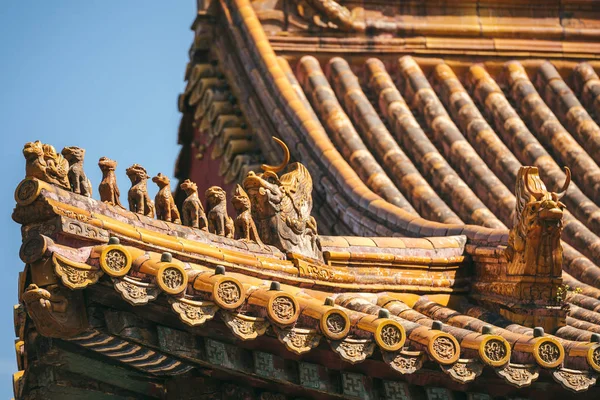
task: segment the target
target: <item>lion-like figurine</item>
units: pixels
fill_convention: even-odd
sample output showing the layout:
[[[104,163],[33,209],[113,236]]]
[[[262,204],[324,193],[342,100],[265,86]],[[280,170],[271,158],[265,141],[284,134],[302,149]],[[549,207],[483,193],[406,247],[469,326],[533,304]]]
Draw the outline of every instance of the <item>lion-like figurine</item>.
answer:
[[[513,227],[510,231],[506,255],[508,261],[509,274],[516,275],[553,276],[560,277],[562,268],[562,249],[560,238],[563,227],[563,212],[566,207],[560,200],[565,194],[571,179],[570,169],[565,168],[566,180],[560,192],[548,192],[540,178],[536,167],[524,166],[519,169],[516,187],[517,208]]]
[[[140,164],[135,164],[126,169],[126,175],[130,178],[132,186],[128,193],[128,199],[130,211],[150,217],[154,217],[154,205],[147,191],[147,181],[149,177],[145,169]]]
[[[158,174],[158,175],[152,178],[152,181],[158,185],[159,189],[155,197],[155,204],[157,217],[159,220],[163,220],[167,222],[172,222],[177,224],[181,224],[181,219],[170,189],[170,182],[169,178],[161,173]]]
[[[261,246],[265,246],[260,238],[255,224],[251,214],[251,203],[249,197],[241,186],[237,184],[232,200],[232,204],[238,214],[235,220],[235,238],[247,242],[254,242]]]
[[[208,223],[201,200],[199,198],[197,190],[197,185],[189,179],[187,179],[180,184],[180,188],[186,192],[187,197],[184,201],[182,207],[182,219],[184,225],[203,230],[208,230]]]
[[[312,179],[307,169],[300,163],[293,163],[288,166],[288,172],[279,177],[277,173],[283,170],[287,165],[290,159],[290,155],[286,145],[280,139],[274,138],[284,151],[284,161],[278,166],[262,165],[263,173],[258,175],[251,171],[242,183],[251,201],[252,207],[252,215],[257,226],[260,237],[265,244],[273,245],[284,252],[293,252],[317,259],[321,258],[317,243],[317,225],[315,219],[311,216],[312,204]]]
[[[119,207],[124,208],[120,202],[120,194],[115,173],[117,162],[106,157],[101,157],[99,160],[98,165],[103,175],[102,180],[99,186],[99,190],[101,201]]]
[[[207,210],[208,228],[209,232],[222,236],[233,238],[234,234],[234,224],[232,218],[228,215],[226,205],[226,193],[221,187],[213,186],[206,190],[205,195],[207,203]]]
[[[47,144],[43,144],[39,141],[25,143],[23,153],[26,160],[26,177],[35,178],[58,186],[67,190],[71,189],[68,176],[69,168],[68,161],[61,155],[57,153],[53,146]]]
[[[64,147],[61,153],[68,162],[70,166],[69,167],[68,177],[72,192],[83,195],[83,196],[92,197],[92,187],[91,182],[87,177],[84,171],[83,163],[84,163],[85,150],[76,146]]]

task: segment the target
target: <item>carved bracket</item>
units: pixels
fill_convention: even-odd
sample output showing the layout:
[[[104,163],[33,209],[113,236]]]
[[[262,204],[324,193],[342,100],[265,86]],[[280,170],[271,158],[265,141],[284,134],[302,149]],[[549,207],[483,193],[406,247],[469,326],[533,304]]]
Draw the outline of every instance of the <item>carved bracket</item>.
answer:
[[[353,364],[358,363],[363,361],[373,353],[375,346],[374,340],[366,339],[344,338],[346,339],[339,341],[331,341],[330,344],[332,349],[339,354],[341,358]]]
[[[440,365],[441,369],[446,373],[454,380],[460,383],[468,383],[473,381],[482,373],[484,365],[478,360],[474,359],[459,359],[457,362],[451,365]]]
[[[322,337],[316,330],[312,329],[291,328],[287,329],[282,329],[275,327],[275,330],[280,341],[285,344],[286,348],[290,351],[297,354],[303,354],[318,346],[319,343]]]
[[[195,301],[183,298],[178,299],[171,299],[169,300],[173,309],[184,323],[190,326],[199,326],[203,324],[207,321],[213,319],[219,308],[215,303],[208,301]]]
[[[575,392],[582,392],[588,390],[590,386],[596,385],[597,375],[588,371],[581,371],[561,368],[552,372],[553,379],[561,384],[566,389]]]
[[[103,275],[103,271],[96,267],[93,267],[85,263],[75,262],[63,257],[56,253],[53,253],[52,260],[55,273],[62,279],[62,283],[67,287],[71,289],[82,289],[97,282],[99,278]]]
[[[421,368],[426,358],[426,353],[419,351],[412,351],[402,350],[395,352],[382,352],[383,360],[392,368],[402,374],[412,374]]]
[[[138,280],[126,276],[122,278],[113,278],[114,287],[121,295],[123,299],[134,306],[147,304],[147,303],[156,299],[159,293],[159,288],[154,284],[142,282]]]
[[[269,322],[263,318],[257,317],[252,317],[241,314],[228,312],[222,312],[221,315],[222,319],[231,330],[234,335],[243,340],[248,340],[253,339],[264,334],[269,325]]]
[[[499,376],[503,378],[510,384],[517,387],[525,387],[530,385],[539,378],[539,368],[535,365],[514,364],[510,363],[505,367],[501,369],[493,369]]]

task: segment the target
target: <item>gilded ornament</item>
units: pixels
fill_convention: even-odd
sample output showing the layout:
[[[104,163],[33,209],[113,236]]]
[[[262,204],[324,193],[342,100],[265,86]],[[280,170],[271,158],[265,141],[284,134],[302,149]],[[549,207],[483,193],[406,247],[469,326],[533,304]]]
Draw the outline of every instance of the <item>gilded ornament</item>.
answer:
[[[44,336],[56,338],[67,338],[72,337],[84,331],[87,327],[87,320],[86,313],[80,291],[71,291],[59,285],[54,284],[41,288],[34,284],[30,284],[21,296],[23,303],[28,314],[33,321],[38,332]]]
[[[188,283],[188,277],[184,268],[176,264],[167,263],[160,266],[156,276],[158,286],[165,292],[172,295],[184,292]]]
[[[347,335],[350,329],[350,322],[347,315],[343,311],[336,309],[331,309],[326,312],[321,318],[320,326],[321,330],[328,338],[333,340],[337,340],[341,339]]]
[[[384,361],[390,365],[395,370],[403,374],[412,374],[422,367],[426,357],[424,353],[420,351],[413,351],[401,350],[403,351],[391,352],[383,351],[382,353]]]
[[[442,370],[450,376],[454,380],[462,384],[471,382],[482,373],[483,369],[483,364],[476,360],[459,359],[458,361],[452,364],[448,365],[443,365]]]
[[[448,365],[457,361],[460,355],[460,346],[454,337],[444,333],[440,332],[431,339],[428,345],[428,350],[430,355],[434,360],[443,365]]]
[[[168,177],[160,173],[151,179],[156,185],[160,188],[155,197],[155,201],[156,215],[157,219],[177,224],[181,224],[181,220],[180,215],[171,192],[170,181]]]
[[[238,281],[231,278],[225,278],[215,284],[213,293],[215,302],[224,308],[231,309],[239,307],[244,302],[245,298],[242,296],[244,293],[241,285]]]
[[[588,371],[581,371],[561,368],[552,373],[554,379],[558,382],[565,388],[576,393],[585,391],[589,389],[589,387],[595,385],[596,381],[596,376]]]
[[[534,357],[540,366],[547,368],[554,368],[560,365],[564,359],[564,348],[556,339],[548,337],[542,337],[534,344],[533,353]]]
[[[560,238],[563,227],[563,214],[566,207],[560,200],[567,191],[571,176],[569,168],[565,168],[566,180],[560,192],[548,192],[540,178],[536,167],[523,166],[519,169],[515,195],[517,199],[517,205],[513,227],[510,231],[508,245],[506,249],[506,257],[509,262],[508,271],[512,275],[561,276],[562,262],[562,249]],[[540,300],[532,294],[522,300]],[[541,300],[551,301],[550,297]]]
[[[25,263],[32,263],[38,260],[44,256],[48,248],[48,242],[50,239],[38,234],[37,235],[33,235],[24,241],[21,246],[19,253],[21,260]]]
[[[404,345],[406,338],[406,334],[404,328],[398,323],[395,321],[389,320],[379,324],[375,333],[375,339],[378,345],[385,351],[395,351],[400,349]]]
[[[487,364],[491,366],[496,367],[506,364],[510,361],[511,352],[509,343],[503,337],[496,335],[486,335],[479,348],[479,353],[482,360]]]
[[[35,201],[39,195],[41,191],[41,186],[37,180],[30,178],[25,178],[17,187],[15,191],[14,198],[18,205],[23,206],[29,205]]]
[[[299,308],[295,299],[288,295],[277,295],[270,298],[268,305],[268,314],[275,323],[285,325],[293,323],[297,320],[299,313]]]
[[[590,365],[596,372],[600,372],[600,345],[596,344],[595,344],[591,346],[590,347],[587,353],[587,359],[588,365]]]
[[[198,197],[197,186],[196,184],[188,179],[181,183],[180,187],[187,194],[187,198],[184,200],[182,208],[182,219],[184,225],[207,231],[208,229],[208,223],[202,203]]]
[[[221,187],[213,186],[206,190],[205,195],[207,203],[207,212],[208,228],[209,232],[222,236],[230,238],[234,238],[234,223],[232,218],[227,214],[226,199],[226,193]]]
[[[112,277],[121,277],[126,275],[132,267],[132,256],[126,248],[120,245],[106,245],[102,250],[99,259],[100,266],[105,273]]]

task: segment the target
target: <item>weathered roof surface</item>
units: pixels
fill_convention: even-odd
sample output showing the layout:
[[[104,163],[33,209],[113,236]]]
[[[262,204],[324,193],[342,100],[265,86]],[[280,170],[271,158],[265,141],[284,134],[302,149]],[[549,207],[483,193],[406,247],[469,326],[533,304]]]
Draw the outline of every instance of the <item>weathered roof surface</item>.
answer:
[[[286,350],[278,355],[284,361],[298,363],[296,355],[321,354],[312,361],[329,371],[329,379],[321,378],[318,393],[336,395],[334,374],[344,374],[337,363],[325,362],[326,345],[346,363],[367,365],[354,371],[356,379],[369,380],[365,393],[371,393],[368,385],[393,383],[389,370],[406,377],[432,367],[427,360],[437,364],[448,377],[445,387],[473,382],[489,367],[505,382],[518,387],[530,387],[540,376],[543,382],[551,377],[572,391],[588,390],[595,382],[600,344],[591,343],[593,331],[600,331],[598,289],[590,287],[568,297],[567,323],[551,335],[534,333],[533,329],[513,322],[473,302],[469,287],[479,281],[472,266],[502,262],[503,248],[466,245],[466,236],[415,238],[320,237],[323,262],[298,255],[285,255],[276,249],[222,237],[196,229],[159,221],[84,197],[36,180],[25,180],[17,190],[18,206],[13,218],[26,225],[21,256],[28,266],[25,273],[41,285],[61,284],[69,306],[75,308],[75,295],[89,289],[88,312],[72,310],[71,320],[37,313],[34,306],[44,291],[33,284],[21,296],[41,335],[57,337],[147,373],[166,377],[185,373],[199,363],[234,371],[242,366],[210,358],[198,360],[188,352],[173,352],[172,344],[152,344],[141,331],[121,328],[126,314],[109,310],[130,304],[136,316],[165,325],[159,332],[181,329],[203,336],[197,328],[220,318],[231,333],[225,336],[259,343],[249,347],[257,358],[270,355],[261,338],[277,338]],[[310,391],[313,384],[289,372],[278,380]],[[230,345],[205,337],[207,349]],[[438,376],[434,381],[407,380],[416,384],[445,381]],[[255,374],[264,374],[257,364]]]
[[[244,115],[244,124],[254,130],[253,140],[266,159],[277,160],[278,152],[270,145],[269,134],[276,134],[291,144],[292,155],[307,166],[315,181],[316,217],[323,232],[369,236],[427,236],[465,233],[472,241],[477,236],[500,237],[501,231],[513,225],[515,202],[513,188],[520,165],[536,165],[549,190],[557,192],[565,181],[563,165],[573,169],[573,181],[563,201],[567,206],[563,236],[565,242],[566,270],[585,283],[593,284],[597,279],[600,260],[600,211],[597,198],[600,192],[600,172],[597,147],[600,142],[600,130],[596,120],[599,80],[591,64],[571,60],[566,53],[552,53],[556,66],[544,60],[519,57],[520,61],[503,61],[482,59],[481,63],[468,62],[449,55],[447,59],[404,56],[399,58],[384,52],[377,58],[362,56],[323,58],[326,48],[299,47],[278,58],[270,43],[277,35],[273,14],[255,3],[257,13],[236,14],[237,7],[253,7],[232,2],[222,4],[240,24],[227,25],[212,47],[203,42],[197,51],[207,46],[216,57],[233,47],[239,50],[223,59],[219,71],[226,73],[229,90],[233,86]],[[196,78],[207,69],[201,61],[192,67],[186,93],[201,91],[207,79]],[[462,223],[494,228],[499,231],[465,227]],[[201,128],[195,131],[199,142],[205,134]],[[336,35],[326,30],[317,34],[324,36]],[[205,124],[205,119],[197,118],[196,124]],[[192,174],[203,169],[191,166]],[[230,163],[238,157],[220,159]],[[362,43],[366,40],[359,35],[356,40]],[[199,27],[197,37],[204,37]],[[266,32],[258,28],[263,23]]]
[[[217,8],[225,11],[223,24],[216,24],[212,33],[198,21],[196,53],[202,56],[190,68],[203,68],[204,59],[214,60],[230,86],[263,157],[273,163],[281,156],[268,139],[273,134],[286,140],[294,158],[305,164],[314,178],[316,215],[321,230],[333,234],[368,236],[437,236],[463,234],[468,238],[467,253],[484,265],[489,254],[478,254],[477,243],[507,244],[507,229],[514,226],[516,201],[513,191],[521,165],[536,166],[549,190],[559,192],[565,181],[564,165],[572,170],[573,180],[565,196],[563,282],[583,292],[569,297],[594,303],[599,299],[600,255],[600,164],[599,91],[597,52],[590,50],[598,45],[596,15],[582,3],[564,5],[575,10],[572,20],[561,20],[553,5],[531,2],[519,10],[508,4],[485,4],[486,11],[472,21],[464,18],[472,2],[451,5],[463,10],[457,14],[428,5],[417,14],[411,7],[390,6],[387,14],[368,1],[362,9],[353,3],[308,2],[309,7],[284,9],[261,2],[221,1]],[[588,324],[595,307],[572,304],[564,327],[554,332],[562,340],[590,340],[593,329]],[[473,315],[480,325],[490,311],[466,307],[444,312]],[[570,30],[573,20],[584,21],[576,34]],[[194,91],[195,83],[188,81],[188,91]],[[495,7],[510,10],[495,14]],[[575,320],[581,310],[586,319]],[[202,140],[202,128],[194,133]],[[546,34],[543,40],[538,39],[542,29]],[[499,325],[515,326],[506,320]],[[485,19],[486,12],[497,19]],[[520,333],[532,332],[515,327]]]

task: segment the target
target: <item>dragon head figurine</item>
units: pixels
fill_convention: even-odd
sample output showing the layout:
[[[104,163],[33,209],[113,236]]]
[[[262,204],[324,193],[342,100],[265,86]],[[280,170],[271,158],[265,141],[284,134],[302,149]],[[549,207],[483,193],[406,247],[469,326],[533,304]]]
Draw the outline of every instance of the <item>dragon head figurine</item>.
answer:
[[[287,253],[291,252],[314,258],[320,258],[317,242],[317,227],[315,219],[311,216],[312,204],[312,179],[307,169],[300,163],[293,163],[288,166],[290,158],[289,148],[280,140],[273,138],[281,147],[284,153],[284,159],[279,166],[262,165],[263,173],[257,174],[251,171],[243,181],[243,186],[247,193],[252,205],[252,214],[257,226],[260,237],[264,243],[272,245]],[[287,166],[288,172],[280,176],[277,175]]]
[[[514,224],[510,232],[508,246],[506,251],[510,273],[516,275],[561,276],[562,262],[562,247],[560,243],[560,238],[563,226],[563,212],[566,207],[560,200],[565,194],[571,179],[570,169],[565,168],[566,180],[560,192],[549,192],[540,178],[536,167],[523,166],[519,169],[516,190],[517,205]]]

